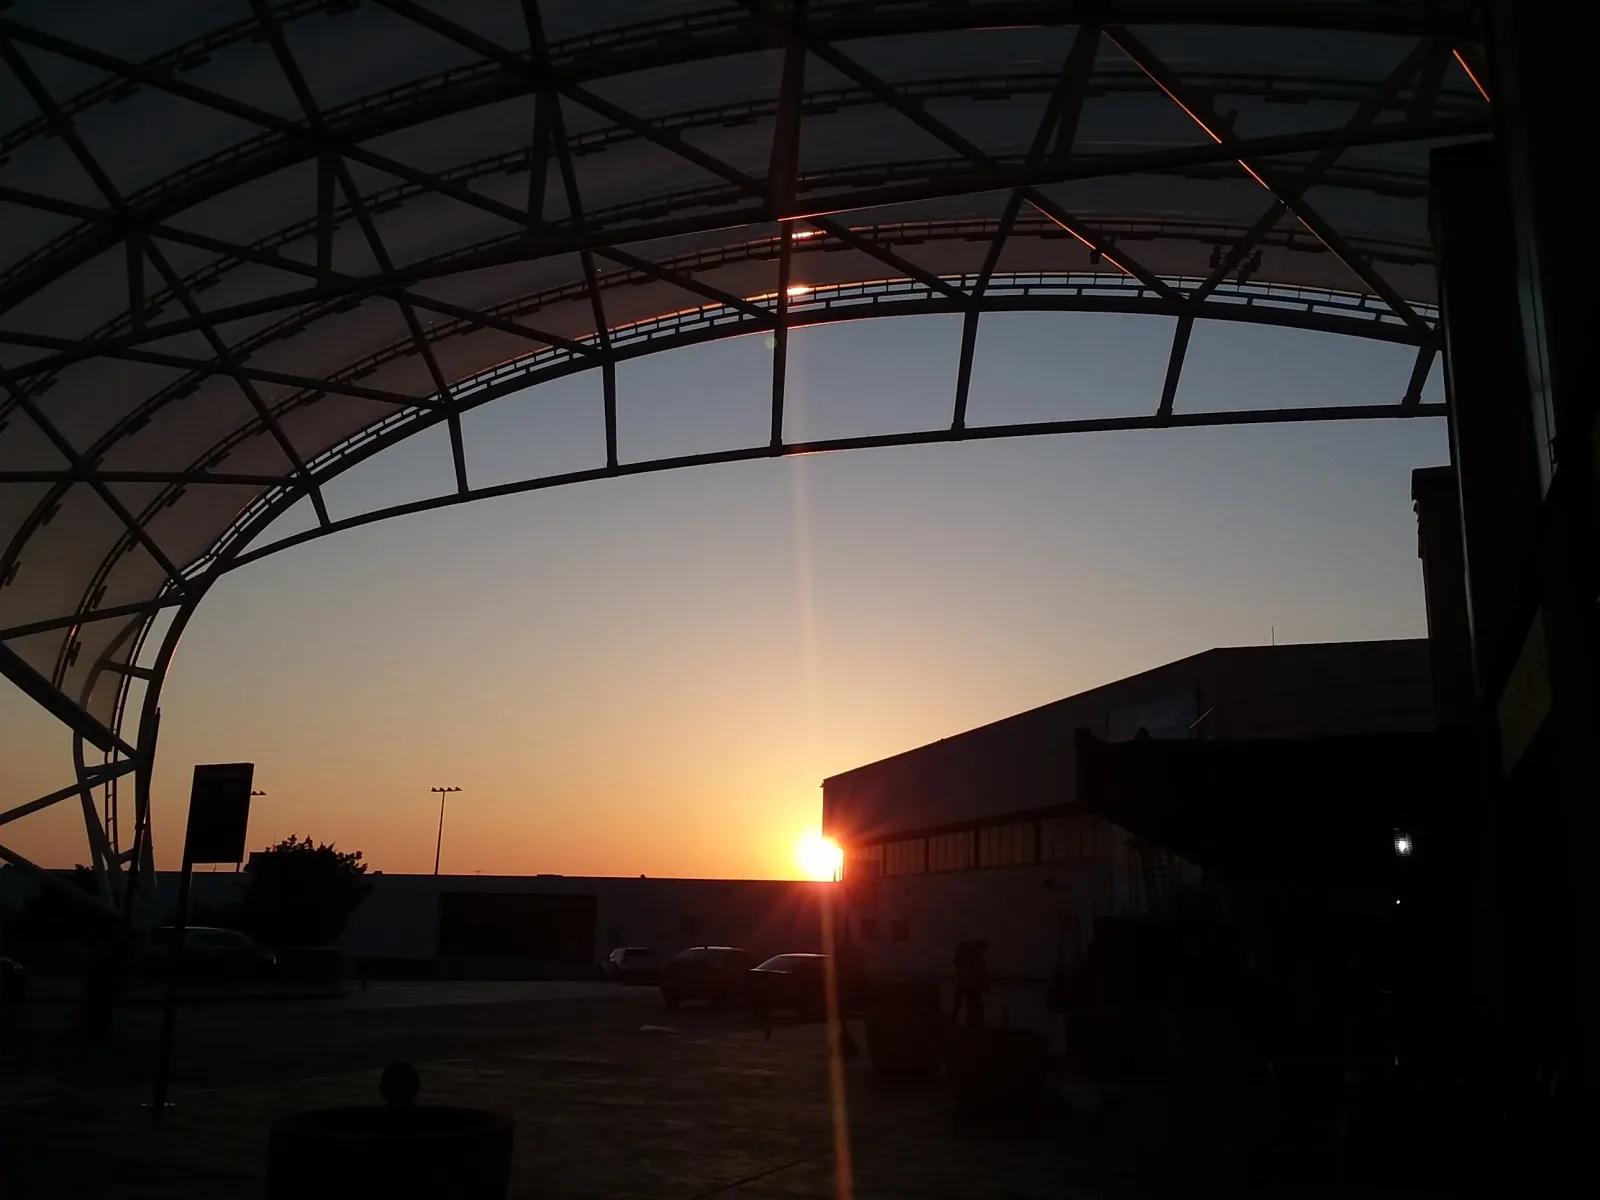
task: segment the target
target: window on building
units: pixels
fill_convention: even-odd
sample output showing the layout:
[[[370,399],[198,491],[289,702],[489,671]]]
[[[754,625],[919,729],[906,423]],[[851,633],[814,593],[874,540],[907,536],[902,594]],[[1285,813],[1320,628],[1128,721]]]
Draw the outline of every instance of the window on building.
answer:
[[[1075,814],[1070,816],[1048,817],[1040,820],[1040,838],[1039,855],[1040,861],[1069,861],[1092,860],[1103,856],[1106,840],[1104,823],[1097,817],[1085,814]]]
[[[1013,824],[1008,827],[1007,843],[1010,864],[1029,864],[1037,861],[1037,827],[1035,822],[1028,821]]]
[[[880,844],[863,846],[853,846],[847,851],[844,874],[847,879],[854,881],[879,878],[884,872],[884,847]]]
[[[1027,821],[993,826],[979,830],[978,860],[981,867],[994,867],[1031,863],[1038,860],[1035,822]]]
[[[1076,836],[1079,829],[1070,817],[1045,817],[1040,822],[1040,860],[1050,862],[1065,861],[1077,858]]]
[[[909,920],[905,918],[896,918],[891,920],[890,929],[890,940],[896,942],[908,942],[910,938],[910,929]]]
[[[928,839],[927,856],[927,870],[931,872],[970,869],[974,864],[974,834],[971,830],[933,836]]]
[[[926,869],[926,838],[912,838],[886,844],[884,848],[883,874],[888,875],[903,875],[923,873]]]
[[[879,931],[877,917],[864,917],[859,918],[858,934],[861,941],[877,941]]]

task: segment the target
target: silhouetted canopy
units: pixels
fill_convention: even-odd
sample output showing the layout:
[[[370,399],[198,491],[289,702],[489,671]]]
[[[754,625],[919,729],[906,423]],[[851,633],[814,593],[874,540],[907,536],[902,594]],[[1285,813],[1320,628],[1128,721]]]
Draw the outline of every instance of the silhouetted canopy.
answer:
[[[953,2],[552,0],[438,4],[399,0],[196,0],[152,6],[91,0],[17,0],[0,14],[0,630],[9,674],[84,711],[90,731],[118,729],[130,671],[159,611],[201,591],[277,516],[304,502],[327,524],[320,488],[342,470],[423,429],[449,430],[461,493],[471,492],[458,417],[493,398],[592,367],[603,373],[609,438],[597,475],[627,460],[615,442],[614,363],[662,348],[874,314],[1097,308],[1177,317],[1182,340],[1194,315],[1354,333],[1422,347],[1412,404],[1435,343],[1425,177],[1430,146],[1487,133],[1489,108],[1474,82],[1476,18],[1473,4],[1360,0],[1116,0],[1091,6],[1104,26],[1071,25],[1079,5],[1015,0]],[[781,382],[775,394],[774,446],[782,449]]]

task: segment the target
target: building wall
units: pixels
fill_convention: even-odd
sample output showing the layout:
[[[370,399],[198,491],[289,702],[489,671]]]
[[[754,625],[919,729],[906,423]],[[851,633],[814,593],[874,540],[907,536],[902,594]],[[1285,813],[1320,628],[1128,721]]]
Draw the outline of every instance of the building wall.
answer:
[[[820,904],[833,885],[799,881],[533,876],[448,876],[372,874],[371,890],[354,912],[338,945],[350,957],[415,963],[419,969],[435,960],[439,947],[440,895],[468,893],[509,896],[593,896],[595,904],[590,965],[597,966],[617,945],[646,946],[664,958],[692,944],[719,943],[742,946],[760,958],[783,952],[821,950]],[[193,877],[190,921],[200,924],[237,902],[244,875],[202,870]],[[17,910],[38,891],[38,881],[26,871],[0,871],[0,915]],[[176,906],[178,873],[161,871],[157,877],[158,909],[169,922]],[[503,961],[496,969],[511,971],[538,964]],[[488,967],[492,964],[440,963],[442,969]]]
[[[947,973],[955,944],[976,937],[990,942],[989,969],[998,976],[1044,979],[1060,964],[1071,965],[1092,935],[1094,918],[1149,910],[1140,857],[1127,832],[1077,809],[1074,738],[1081,727],[1108,741],[1130,740],[1142,730],[1151,737],[1282,738],[1429,730],[1436,724],[1427,641],[1406,640],[1215,649],[833,777],[824,782],[824,829],[845,848],[849,924],[874,969],[895,974]],[[1092,849],[1054,845],[1046,830],[1066,824],[1095,831]],[[1022,850],[1008,866],[983,862],[973,849],[1006,844],[1015,829]],[[1199,883],[1199,870],[1181,861],[1175,866],[1185,887]]]
[[[432,959],[438,950],[440,894],[469,892],[506,894],[589,895],[596,899],[592,962],[598,964],[616,945],[644,946],[664,957],[694,944],[739,944],[757,956],[821,948],[819,901],[827,886],[795,881],[749,881],[652,878],[381,875],[375,878],[373,891],[355,911],[340,944],[347,953],[363,958]]]

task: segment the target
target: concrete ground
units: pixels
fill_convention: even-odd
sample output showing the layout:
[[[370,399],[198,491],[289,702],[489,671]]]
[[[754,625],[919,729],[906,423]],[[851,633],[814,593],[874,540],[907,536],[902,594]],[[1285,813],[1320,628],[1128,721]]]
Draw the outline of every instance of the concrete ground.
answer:
[[[9,1200],[43,1197],[206,1198],[261,1195],[267,1129],[274,1114],[295,1109],[374,1101],[381,1065],[402,1058],[419,1065],[424,1101],[485,1106],[511,1112],[516,1122],[512,1196],[678,1199],[837,1196],[835,1127],[822,1026],[776,1023],[769,1036],[746,1016],[693,1008],[667,1014],[653,990],[594,984],[383,984],[339,999],[196,1006],[181,1013],[171,1097],[176,1104],[154,1123],[146,1101],[159,1010],[124,1009],[111,1043],[90,1049],[73,1041],[68,1005],[36,1005],[12,1018],[0,1046],[0,1195]],[[855,1197],[1050,1198],[1238,1193],[1238,1131],[1214,1096],[1164,1097],[1141,1091],[1102,1109],[1092,1094],[1055,1102],[1032,1128],[1002,1132],[957,1126],[940,1087],[886,1087],[858,1060],[845,1069],[849,1190]]]

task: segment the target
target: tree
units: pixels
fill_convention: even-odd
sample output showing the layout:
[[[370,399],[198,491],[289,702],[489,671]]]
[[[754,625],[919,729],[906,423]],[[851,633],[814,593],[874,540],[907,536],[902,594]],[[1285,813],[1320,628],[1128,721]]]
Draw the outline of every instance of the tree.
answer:
[[[284,947],[328,945],[338,938],[354,909],[370,889],[361,852],[339,852],[333,844],[317,844],[308,836],[301,840],[292,834],[282,842],[250,857],[247,865],[239,915],[242,927],[265,944]]]

